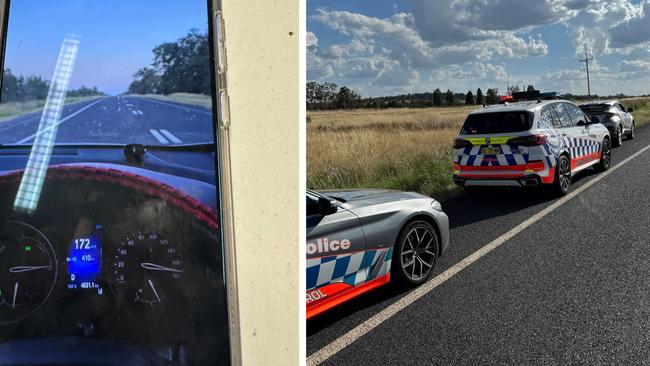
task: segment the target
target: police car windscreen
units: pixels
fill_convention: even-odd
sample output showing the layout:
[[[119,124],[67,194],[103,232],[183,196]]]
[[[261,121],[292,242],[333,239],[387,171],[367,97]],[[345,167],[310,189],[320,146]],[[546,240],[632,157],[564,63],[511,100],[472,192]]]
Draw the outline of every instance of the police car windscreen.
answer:
[[[591,104],[587,105],[583,105],[579,107],[584,111],[582,112],[584,112],[589,115],[600,114],[608,112],[611,107],[610,105],[606,104]]]
[[[488,113],[470,114],[466,120],[460,134],[489,134],[502,133],[519,132],[529,130],[532,126],[533,114],[529,112],[519,111],[514,111],[510,112],[500,112]]]

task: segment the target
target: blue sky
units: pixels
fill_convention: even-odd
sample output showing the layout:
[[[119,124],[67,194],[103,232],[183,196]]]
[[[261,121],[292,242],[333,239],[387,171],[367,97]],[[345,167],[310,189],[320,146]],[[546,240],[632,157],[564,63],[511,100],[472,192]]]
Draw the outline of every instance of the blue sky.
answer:
[[[61,43],[67,34],[79,35],[81,39],[76,65],[71,80],[71,89],[84,85],[89,87],[96,86],[101,90],[110,94],[116,94],[126,91],[133,75],[139,68],[150,65],[153,59],[152,49],[160,43],[174,41],[183,36],[192,28],[207,31],[207,2],[203,0],[113,0],[109,1],[93,0],[40,1],[32,0],[11,1],[5,68],[11,69],[14,74],[38,75],[50,80]]]
[[[590,66],[593,94],[650,94],[646,86],[650,80],[650,0],[377,0],[373,1],[307,0],[307,60],[308,80],[328,81],[354,88],[364,96],[375,96],[449,89],[460,92],[475,91],[477,87],[506,89],[507,85],[534,85],[542,90],[586,94],[586,77],[584,64],[577,61],[586,52],[595,59]]]

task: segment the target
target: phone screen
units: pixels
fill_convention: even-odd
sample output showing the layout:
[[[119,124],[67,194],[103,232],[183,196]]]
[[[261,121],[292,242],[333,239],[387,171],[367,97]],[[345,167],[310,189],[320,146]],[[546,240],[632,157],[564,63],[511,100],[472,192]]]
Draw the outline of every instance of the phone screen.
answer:
[[[229,332],[219,202],[215,118],[214,71],[209,1],[201,0],[154,1],[150,0],[78,0],[56,1],[13,0],[4,2],[4,38],[0,118],[0,364],[132,364],[177,365],[229,363]]]

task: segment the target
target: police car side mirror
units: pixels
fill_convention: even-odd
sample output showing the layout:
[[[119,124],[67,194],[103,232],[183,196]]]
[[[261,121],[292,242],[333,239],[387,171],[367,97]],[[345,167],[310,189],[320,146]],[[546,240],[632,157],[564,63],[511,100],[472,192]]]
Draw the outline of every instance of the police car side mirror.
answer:
[[[634,111],[634,109],[632,108],[627,108],[627,112],[630,113]]]
[[[328,199],[323,197],[319,197],[319,201],[318,201],[320,209],[320,213],[325,216],[332,214],[337,212],[337,206],[334,204]]]
[[[584,126],[588,124],[588,122],[583,120],[580,120],[577,122],[577,126]]]
[[[596,124],[600,123],[600,119],[596,116],[592,116],[591,118],[590,116],[590,123],[592,124]]]

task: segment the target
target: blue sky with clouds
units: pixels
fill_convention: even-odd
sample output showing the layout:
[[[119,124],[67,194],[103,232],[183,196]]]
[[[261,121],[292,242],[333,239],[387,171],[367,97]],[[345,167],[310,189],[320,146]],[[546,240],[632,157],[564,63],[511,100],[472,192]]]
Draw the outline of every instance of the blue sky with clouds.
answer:
[[[81,40],[77,60],[71,79],[71,87],[76,88],[82,85],[90,87],[95,86],[111,95],[126,91],[134,73],[140,68],[150,65],[153,59],[152,48],[161,43],[175,41],[185,35],[193,27],[205,32],[208,27],[206,0],[110,0],[73,0],[59,1],[19,0],[11,1],[5,67],[11,69],[14,74],[38,75],[50,80],[53,72],[59,50],[64,37],[69,34],[76,34]]]
[[[505,90],[507,85],[534,85],[542,90],[586,94],[586,78],[584,64],[577,61],[586,52],[595,59],[590,65],[592,93],[604,94],[650,94],[650,0],[372,0],[307,0],[307,80],[328,81],[352,87],[364,96],[375,96],[428,91],[438,88],[464,92],[478,87]]]

